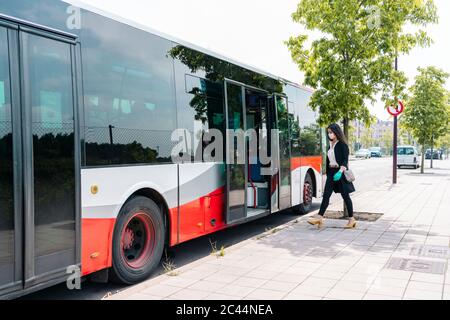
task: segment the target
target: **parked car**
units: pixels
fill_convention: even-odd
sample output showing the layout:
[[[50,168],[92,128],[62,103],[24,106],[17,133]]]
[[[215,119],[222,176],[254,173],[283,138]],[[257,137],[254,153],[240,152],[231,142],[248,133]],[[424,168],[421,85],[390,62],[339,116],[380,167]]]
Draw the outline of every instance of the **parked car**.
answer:
[[[433,159],[442,159],[440,150],[433,150]],[[431,159],[431,149],[427,149],[425,155],[425,159]]]
[[[382,152],[380,147],[373,147],[369,149],[370,151],[371,157],[382,157]]]
[[[411,166],[415,168],[416,169],[420,167],[419,158],[420,158],[419,154],[414,146],[398,146],[397,149],[397,167],[400,168],[404,166]]]
[[[355,153],[355,157],[358,158],[362,158],[366,159],[371,158],[371,152],[367,149],[360,149]]]

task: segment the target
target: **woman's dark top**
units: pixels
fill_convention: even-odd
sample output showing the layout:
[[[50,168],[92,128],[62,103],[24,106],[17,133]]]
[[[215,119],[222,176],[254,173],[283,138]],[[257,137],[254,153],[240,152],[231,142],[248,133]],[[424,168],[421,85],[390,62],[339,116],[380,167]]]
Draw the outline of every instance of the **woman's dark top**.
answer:
[[[342,142],[338,141],[334,147],[334,152],[336,160],[339,166],[338,168],[331,168],[329,159],[327,154],[326,165],[327,183],[332,183],[333,191],[337,193],[341,193],[341,190],[347,190],[348,194],[354,192],[355,190],[353,183],[349,182],[345,179],[344,173],[339,181],[334,182],[333,179],[334,174],[338,172],[341,166],[348,168],[349,150],[348,145]]]

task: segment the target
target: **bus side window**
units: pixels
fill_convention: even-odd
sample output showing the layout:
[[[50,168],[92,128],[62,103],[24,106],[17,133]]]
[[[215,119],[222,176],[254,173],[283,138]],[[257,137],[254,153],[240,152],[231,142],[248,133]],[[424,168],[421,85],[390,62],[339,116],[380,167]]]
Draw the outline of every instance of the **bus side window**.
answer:
[[[39,109],[40,111],[40,118],[41,124],[43,128],[52,129],[63,129],[63,123],[62,100],[63,98],[61,93],[56,91],[50,91],[42,90],[39,97],[40,105]]]
[[[0,81],[0,114],[1,116],[4,112],[5,106],[5,88],[4,81]]]
[[[6,97],[6,89],[4,80],[0,80],[0,122],[10,122],[11,120],[11,116],[9,104],[7,104]]]

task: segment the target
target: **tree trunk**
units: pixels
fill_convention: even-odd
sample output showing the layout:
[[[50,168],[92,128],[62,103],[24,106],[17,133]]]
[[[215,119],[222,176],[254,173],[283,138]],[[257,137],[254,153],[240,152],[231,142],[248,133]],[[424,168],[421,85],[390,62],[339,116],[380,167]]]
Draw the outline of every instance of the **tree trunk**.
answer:
[[[348,141],[349,138],[348,136],[349,128],[349,122],[348,118],[344,118],[343,121],[343,129],[345,137]]]
[[[423,175],[424,171],[424,167],[425,151],[425,145],[422,145],[421,163],[421,172]]]
[[[432,139],[431,148],[431,161],[430,168],[433,168],[433,160],[434,156],[433,147],[433,141]]]

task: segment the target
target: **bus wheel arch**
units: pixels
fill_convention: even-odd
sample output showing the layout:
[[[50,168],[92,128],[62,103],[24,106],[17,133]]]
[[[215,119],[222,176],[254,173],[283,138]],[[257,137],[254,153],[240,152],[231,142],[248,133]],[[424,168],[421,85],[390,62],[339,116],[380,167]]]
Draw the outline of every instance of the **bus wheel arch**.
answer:
[[[300,205],[300,213],[302,214],[306,214],[311,209],[312,199],[313,197],[317,197],[317,185],[315,176],[314,171],[310,168],[309,168],[306,173],[304,178],[303,187],[302,202]]]
[[[110,274],[112,281],[118,283],[133,284],[145,280],[150,276],[160,263],[167,241],[168,227],[168,218],[164,207],[166,204],[160,201],[162,197],[158,198],[152,190],[147,190],[143,189],[136,192],[128,198],[121,209],[115,223],[112,244],[112,265]]]
[[[311,168],[309,168],[307,172],[310,176],[312,181],[313,193],[313,197],[317,197],[317,185],[316,176],[314,170]]]

